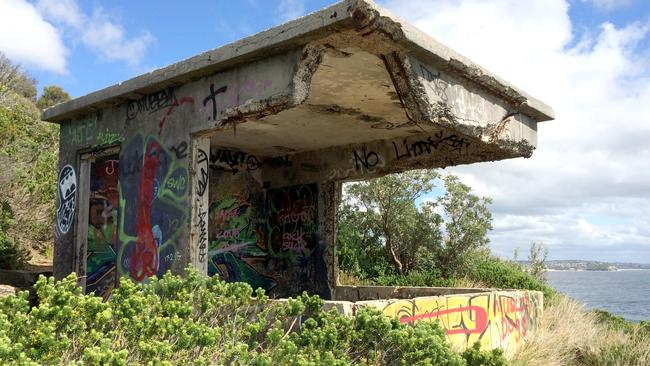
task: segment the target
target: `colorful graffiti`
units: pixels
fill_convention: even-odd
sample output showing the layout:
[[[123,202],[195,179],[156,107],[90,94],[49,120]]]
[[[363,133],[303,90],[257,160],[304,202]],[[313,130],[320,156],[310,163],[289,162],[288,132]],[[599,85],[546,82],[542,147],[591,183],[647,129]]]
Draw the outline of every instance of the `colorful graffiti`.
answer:
[[[268,223],[268,243],[269,251],[276,255],[282,254],[304,256],[309,256],[316,246],[317,216],[317,185],[299,185],[276,189],[272,189],[267,191]]]
[[[116,266],[117,231],[117,220],[119,203],[118,180],[119,158],[117,154],[100,158],[91,163],[90,170],[90,181],[88,225],[86,268],[86,293],[93,292],[97,295],[107,299],[115,286],[117,277]]]
[[[496,292],[477,294],[444,296],[438,297],[422,297],[409,300],[396,300],[383,307],[383,311],[386,315],[399,318],[400,322],[412,324],[419,321],[438,321],[445,330],[446,335],[450,342],[460,349],[468,347],[479,341],[486,350],[499,347],[507,351],[513,350],[530,336],[536,329],[538,320],[542,313],[543,297],[542,293],[531,291],[517,291],[515,292]]]
[[[127,274],[136,281],[141,281],[151,276],[164,274],[179,256],[176,249],[178,240],[186,237],[187,202],[186,198],[188,191],[188,174],[186,161],[178,161],[175,154],[164,147],[155,136],[144,137],[139,133],[124,145],[120,155],[119,173],[120,177],[120,247],[118,253],[118,269],[121,274]]]
[[[316,292],[317,270],[323,268],[317,266],[317,210],[318,190],[316,185],[300,185],[266,190],[245,170],[233,175],[228,170],[210,169],[210,186],[209,233],[210,237],[208,275],[219,275],[228,281],[242,281],[263,288],[273,296],[281,297],[294,296],[304,290]]]
[[[71,165],[66,165],[61,170],[58,177],[58,199],[59,205],[57,211],[57,228],[61,234],[66,234],[72,225],[75,213],[77,181],[75,172]]]
[[[257,183],[246,174],[231,175],[211,170],[212,176],[210,180],[211,186],[209,190],[211,196],[209,214],[210,236],[208,270],[209,275],[219,274],[224,279],[231,282],[238,281],[246,282],[255,288],[260,287],[268,291],[272,290],[276,285],[274,278],[263,273],[259,269],[265,266],[267,255],[265,247],[257,244],[263,236],[260,232],[263,212],[263,192]]]

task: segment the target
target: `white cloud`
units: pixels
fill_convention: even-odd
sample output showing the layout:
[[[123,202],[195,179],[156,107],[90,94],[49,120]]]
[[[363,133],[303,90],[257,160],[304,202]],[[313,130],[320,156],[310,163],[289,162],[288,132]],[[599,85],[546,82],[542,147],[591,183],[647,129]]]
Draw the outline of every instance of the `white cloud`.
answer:
[[[147,31],[138,36],[128,39],[122,27],[106,19],[101,10],[96,10],[90,20],[86,23],[84,31],[81,37],[83,43],[100,54],[109,61],[125,61],[132,66],[137,66],[141,61],[148,46],[154,41],[154,37]]]
[[[282,23],[301,17],[305,12],[304,0],[280,0],[278,5],[275,11],[277,20]]]
[[[488,2],[480,0],[430,0],[408,1],[387,0],[383,3],[398,15],[434,37],[555,108],[557,120],[538,124],[538,148],[531,159],[518,159],[450,168],[479,193],[494,197],[495,229],[491,235],[495,252],[509,256],[517,245],[523,249],[532,240],[548,242],[553,257],[580,256],[613,260],[625,257],[650,263],[650,106],[650,63],[647,58],[650,50],[641,48],[650,35],[650,21],[638,22],[619,27],[607,22],[583,34],[577,34],[568,15],[568,2],[561,0],[497,0]]]
[[[51,24],[44,20],[36,10],[33,5],[23,0],[1,0],[0,5],[0,51],[6,54],[10,59],[27,67],[46,70],[62,74],[66,72],[66,56],[68,52],[57,29]]]
[[[42,16],[63,28],[74,41],[78,41],[99,55],[103,61],[123,61],[132,66],[140,65],[147,47],[154,41],[154,37],[147,31],[135,37],[128,37],[123,27],[119,24],[111,20],[101,7],[96,7],[90,15],[83,12],[75,0],[37,0],[37,8]]]
[[[40,13],[45,15],[53,21],[62,23],[73,28],[80,29],[84,24],[86,20],[86,17],[77,4],[75,0],[40,0],[35,4],[39,12]]]

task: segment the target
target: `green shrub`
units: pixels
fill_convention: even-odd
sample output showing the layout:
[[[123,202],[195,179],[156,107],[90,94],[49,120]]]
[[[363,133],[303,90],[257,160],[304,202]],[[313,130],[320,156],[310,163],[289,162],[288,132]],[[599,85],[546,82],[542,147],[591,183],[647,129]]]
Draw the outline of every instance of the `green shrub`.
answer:
[[[412,286],[435,287],[450,287],[454,286],[455,282],[453,279],[443,278],[435,268],[426,271],[422,270],[412,271],[405,275],[399,275],[395,274],[391,275],[385,275],[377,278],[373,281],[376,285],[387,286]]]
[[[542,291],[546,300],[552,300],[556,294],[555,290],[522,270],[520,266],[515,263],[505,262],[493,257],[486,257],[479,260],[476,265],[476,269],[469,275],[471,279],[482,283],[489,287],[508,289],[518,289]]]
[[[481,351],[479,343],[475,343],[473,346],[465,350],[462,355],[469,365],[494,366],[504,365],[503,357],[503,353],[501,349],[495,349],[489,352]]]
[[[596,309],[591,312],[595,314],[597,323],[602,325],[609,329],[618,330],[628,333],[635,331],[635,325],[627,321],[623,317],[614,315],[608,311]]]
[[[17,241],[10,237],[8,232],[14,224],[14,216],[10,204],[4,200],[0,200],[0,269],[9,269],[11,270],[21,268],[31,257],[29,250],[20,245]]]
[[[313,296],[304,295],[284,302],[270,302],[260,289],[255,294],[249,285],[242,283],[225,283],[217,277],[208,278],[190,269],[184,277],[167,274],[161,279],[151,279],[147,284],[137,284],[124,279],[107,302],[93,295],[83,295],[74,274],[59,282],[41,277],[34,287],[40,304],[30,309],[26,292],[0,299],[0,364],[7,365],[142,365],[170,365],[183,364],[206,365],[412,365],[505,365],[505,359],[497,352],[484,353],[476,349],[462,355],[452,352],[440,327],[433,323],[422,323],[413,327],[401,324],[395,319],[389,319],[376,309],[364,309],[352,317],[343,316],[335,310],[323,311],[323,300]]]

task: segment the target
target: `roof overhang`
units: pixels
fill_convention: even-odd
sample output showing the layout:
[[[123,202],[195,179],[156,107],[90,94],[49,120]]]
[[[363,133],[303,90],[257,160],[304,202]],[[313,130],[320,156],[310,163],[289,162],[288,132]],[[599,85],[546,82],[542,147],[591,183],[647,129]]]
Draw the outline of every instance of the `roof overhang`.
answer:
[[[536,123],[553,119],[552,109],[367,0],[346,0],[306,16],[227,45],[53,107],[42,113],[43,120],[62,124],[105,109],[124,109],[128,117],[130,107],[141,98],[170,89],[208,83],[211,79],[237,80],[241,85],[231,103],[225,102],[215,114],[191,128],[193,133],[200,134],[206,131],[233,131],[229,133],[210,134],[213,146],[231,148],[270,157],[290,153],[324,151],[346,146],[355,151],[360,144],[370,144],[375,150],[390,151],[395,158],[385,171],[396,171],[419,167],[434,167],[516,157],[529,157],[536,146]],[[197,115],[209,114],[209,102],[201,95],[202,109]],[[435,159],[418,151],[447,151]],[[400,164],[399,156],[411,154],[408,164]],[[248,80],[241,76],[245,74],[259,76]]]

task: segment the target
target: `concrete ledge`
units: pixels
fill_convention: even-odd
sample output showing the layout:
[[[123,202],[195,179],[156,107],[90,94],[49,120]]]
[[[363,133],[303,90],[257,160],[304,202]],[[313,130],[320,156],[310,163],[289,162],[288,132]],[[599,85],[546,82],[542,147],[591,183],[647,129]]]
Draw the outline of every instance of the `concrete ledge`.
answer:
[[[53,272],[49,271],[34,272],[23,270],[0,270],[0,285],[7,285],[18,288],[23,289],[29,288],[33,286],[36,282],[41,274],[45,276],[51,276]]]
[[[388,286],[337,286],[335,293],[335,299],[346,301],[360,301],[380,299],[409,299],[426,296],[438,296],[453,295],[471,293],[476,293],[489,292],[491,289],[461,288],[429,287],[410,287]]]
[[[423,32],[405,23],[369,0],[345,0],[324,9],[254,35],[109,87],[55,106],[43,112],[42,120],[61,123],[75,116],[79,116],[109,106],[114,106],[158,90],[180,85],[225,70],[275,54],[302,47],[309,43],[346,30],[356,31],[357,44],[363,43],[366,36],[372,33],[381,34],[392,44],[391,49],[405,51],[455,73],[508,100],[516,101],[522,113],[526,113],[538,122],[553,119],[553,112],[551,108],[435,40]],[[389,51],[385,49],[381,53]]]

